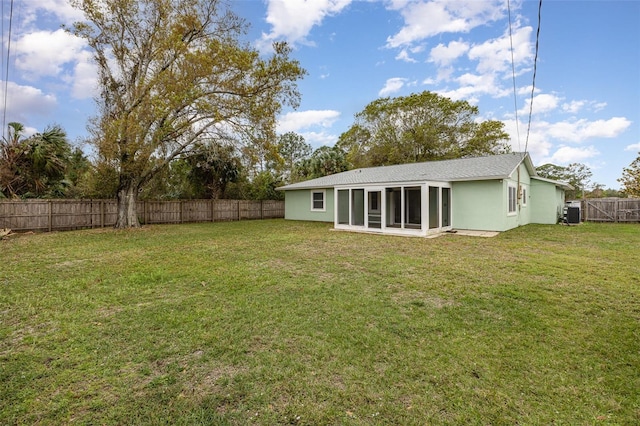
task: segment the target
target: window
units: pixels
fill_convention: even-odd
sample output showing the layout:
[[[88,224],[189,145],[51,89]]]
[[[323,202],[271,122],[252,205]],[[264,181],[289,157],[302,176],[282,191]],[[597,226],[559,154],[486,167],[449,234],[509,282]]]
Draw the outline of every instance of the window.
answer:
[[[326,210],[325,205],[325,190],[320,190],[316,191],[312,191],[311,194],[311,211],[324,211]]]
[[[527,204],[527,191],[526,187],[522,186],[521,187],[522,206],[526,206]]]
[[[517,189],[515,186],[509,185],[508,188],[508,213],[511,214],[515,214],[516,212],[517,198]]]
[[[378,191],[374,192],[369,192],[369,211],[372,212],[379,212],[380,210],[380,193],[381,192]]]

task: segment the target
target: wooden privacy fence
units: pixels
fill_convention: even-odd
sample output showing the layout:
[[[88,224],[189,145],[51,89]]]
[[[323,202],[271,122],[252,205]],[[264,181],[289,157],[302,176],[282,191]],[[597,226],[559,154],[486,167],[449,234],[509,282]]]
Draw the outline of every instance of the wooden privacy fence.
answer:
[[[31,200],[0,201],[0,228],[8,228],[14,231],[44,231],[67,230],[114,226],[117,218],[117,201],[112,199],[96,200],[35,199]],[[268,200],[263,201],[243,200],[177,200],[175,201],[138,201],[137,208],[139,219],[142,224],[160,224],[229,221],[255,219],[284,218],[284,201]]]
[[[581,201],[582,221],[605,222],[640,222],[640,198],[603,198],[599,199],[585,199]]]

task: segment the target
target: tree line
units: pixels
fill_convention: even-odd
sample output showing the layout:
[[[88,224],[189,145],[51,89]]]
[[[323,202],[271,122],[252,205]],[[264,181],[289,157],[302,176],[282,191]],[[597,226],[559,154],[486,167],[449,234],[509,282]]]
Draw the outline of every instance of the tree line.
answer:
[[[353,144],[353,130],[363,123],[355,123],[333,147],[323,146],[315,150],[302,136],[293,132],[278,135],[274,144],[268,149],[256,146],[239,146],[214,142],[198,143],[171,162],[142,188],[139,196],[144,199],[282,199],[283,194],[275,189],[279,186],[333,174],[355,168],[454,158],[460,158],[460,154],[444,156],[436,154],[414,158],[405,158],[420,151],[420,140],[409,143],[406,139],[404,150],[396,150],[397,157],[379,155],[379,150],[393,146],[392,142],[384,138],[376,142],[376,138],[367,138],[367,144],[371,146],[371,154]],[[118,187],[118,172],[108,161],[91,160],[79,147],[69,142],[63,129],[56,125],[28,137],[24,136],[24,126],[19,123],[8,123],[8,134],[0,146],[0,198],[114,198]],[[592,172],[585,164],[575,163],[564,166],[546,164],[536,167],[539,176],[571,184],[575,188],[567,192],[566,199],[640,196],[640,154],[625,170],[619,180],[624,185],[622,190],[606,189],[603,185],[591,182]],[[508,150],[505,145],[498,144],[493,147],[483,146],[487,151],[478,153],[472,152],[469,156],[502,152]]]

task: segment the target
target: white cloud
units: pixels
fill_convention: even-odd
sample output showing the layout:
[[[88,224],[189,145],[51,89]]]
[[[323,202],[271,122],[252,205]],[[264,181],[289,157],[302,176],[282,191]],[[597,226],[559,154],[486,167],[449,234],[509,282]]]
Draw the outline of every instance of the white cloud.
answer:
[[[478,26],[497,20],[504,15],[506,4],[500,0],[483,1],[465,0],[448,1],[443,0],[417,2],[401,1],[394,1],[388,4],[388,9],[398,10],[404,19],[405,26],[396,34],[387,38],[387,47],[394,48],[412,44],[416,42],[432,36],[444,33],[465,33]]]
[[[396,60],[400,60],[411,63],[417,63],[419,60],[414,59],[412,55],[422,53],[425,49],[425,45],[418,45],[411,47],[403,47],[395,58]]]
[[[431,49],[430,53],[429,62],[433,62],[441,66],[445,66],[450,64],[461,56],[468,52],[469,48],[469,44],[462,41],[452,41],[446,46],[442,44],[439,44],[435,47]]]
[[[300,111],[290,112],[285,114],[279,118],[277,128],[278,133],[294,132],[314,126],[329,127],[339,118],[340,112],[333,110],[308,110],[306,111]]]
[[[562,106],[562,111],[569,114],[575,114],[585,109],[592,112],[598,112],[602,110],[607,106],[607,102],[599,102],[584,100],[578,100],[565,103]]]
[[[407,78],[401,78],[397,77],[395,78],[389,78],[386,82],[384,87],[380,90],[378,94],[383,97],[388,96],[398,91],[404,87],[407,82]]]
[[[62,21],[67,24],[82,20],[84,17],[83,13],[70,5],[69,0],[28,0],[29,6],[25,12],[25,16],[29,19],[29,17],[35,14],[38,10],[47,12],[57,17],[57,19]]]
[[[640,151],[640,142],[638,143],[629,145],[625,147],[625,151]]]
[[[626,130],[631,125],[631,121],[624,117],[614,117],[607,120],[601,120],[591,121],[584,119],[560,122],[549,124],[547,130],[548,134],[552,137],[563,141],[574,142],[578,143],[591,138],[612,138],[616,137]]]
[[[13,82],[8,82],[7,87],[7,122],[16,121],[26,124],[29,116],[35,113],[43,116],[52,112],[57,105],[57,101],[54,95],[43,93],[40,89],[30,86],[19,85]],[[3,89],[4,87],[4,82],[0,82]],[[0,96],[3,100],[5,96]]]
[[[409,55],[409,51],[406,49],[402,49],[395,58],[396,60],[400,60],[411,63],[417,63],[418,61],[414,59]]]
[[[533,105],[532,114],[543,114],[557,109],[562,99],[557,96],[553,94],[539,94],[534,96],[533,101]],[[524,116],[529,114],[531,99],[527,99],[525,102],[525,106],[518,113]]]
[[[266,22],[272,26],[272,30],[267,34],[263,33],[261,40],[257,43],[261,49],[267,49],[273,41],[283,39],[293,44],[298,43],[310,43],[305,39],[313,27],[320,24],[325,17],[334,15],[340,12],[353,1],[351,0],[310,0],[294,1],[268,0]]]
[[[64,72],[64,65],[70,63],[81,61],[86,61],[87,57],[85,53],[86,42],[83,40],[68,33],[61,28],[53,32],[47,31],[35,31],[24,35],[16,40],[14,46],[16,68],[24,72],[23,76],[32,79],[44,76],[57,76]]]
[[[576,147],[562,146],[558,149],[557,149],[548,161],[553,164],[558,164],[583,163],[584,160],[598,156],[600,153],[594,146],[582,147]]]
[[[516,73],[522,72],[521,65],[529,63],[533,59],[531,39],[532,27],[528,27],[516,28],[512,33],[512,38],[507,32],[498,38],[492,39],[480,44],[475,45],[470,48],[468,56],[470,60],[479,61],[476,70],[481,73],[492,72],[498,72],[502,73],[507,72],[511,75],[512,67],[512,61],[511,38],[513,41],[513,62],[515,65]]]
[[[574,114],[578,112],[583,109],[586,103],[586,101],[582,100],[580,101],[573,101],[566,103],[565,102],[562,106],[562,110],[565,112],[569,113]]]
[[[511,44],[508,32],[497,38],[488,40],[486,42],[473,45],[461,39],[444,44],[439,44],[431,50],[428,62],[438,65],[436,82],[455,82],[460,86],[441,89],[438,93],[456,100],[464,99],[472,103],[477,103],[480,97],[486,95],[496,98],[512,96],[513,90],[510,85],[505,84],[506,78],[511,82],[512,65]],[[526,72],[532,58],[530,37],[532,31],[531,27],[517,28],[513,33],[513,58],[517,75]],[[456,77],[457,71],[452,64],[464,57],[468,60],[476,63],[475,72],[467,72]],[[435,79],[431,78],[427,80],[433,83]]]
[[[326,145],[331,146],[335,144],[338,139],[338,136],[323,131],[321,132],[301,132],[300,135],[304,137],[305,141],[315,148]]]
[[[477,103],[480,95],[489,95],[493,97],[502,97],[510,95],[510,90],[506,88],[501,88],[497,82],[495,75],[489,73],[481,75],[466,73],[454,80],[461,86],[456,89],[437,91],[443,96],[448,97],[454,100],[466,100],[472,103]]]
[[[71,95],[77,99],[86,99],[95,97],[98,93],[98,71],[97,66],[93,63],[90,52],[86,51],[81,55],[79,56],[79,60],[76,64],[74,70],[74,74],[70,82],[72,86]]]
[[[501,120],[505,125],[504,130],[509,136],[509,143],[513,151],[517,152],[521,152],[525,150],[525,139],[522,133],[522,122],[519,122],[519,131],[515,119],[510,118]],[[529,144],[526,148],[533,158],[547,155],[552,145],[548,140],[542,137],[536,132],[532,130],[529,140]]]

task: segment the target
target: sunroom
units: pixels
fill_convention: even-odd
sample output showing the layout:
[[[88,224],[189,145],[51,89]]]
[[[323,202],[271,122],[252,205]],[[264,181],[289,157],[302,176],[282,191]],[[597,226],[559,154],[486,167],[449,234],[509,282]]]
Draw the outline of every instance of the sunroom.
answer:
[[[429,234],[442,232],[451,229],[452,225],[451,214],[451,184],[440,182],[409,182],[401,184],[393,183],[382,185],[338,186],[334,187],[334,225],[336,229],[373,232],[391,234],[425,236]]]

